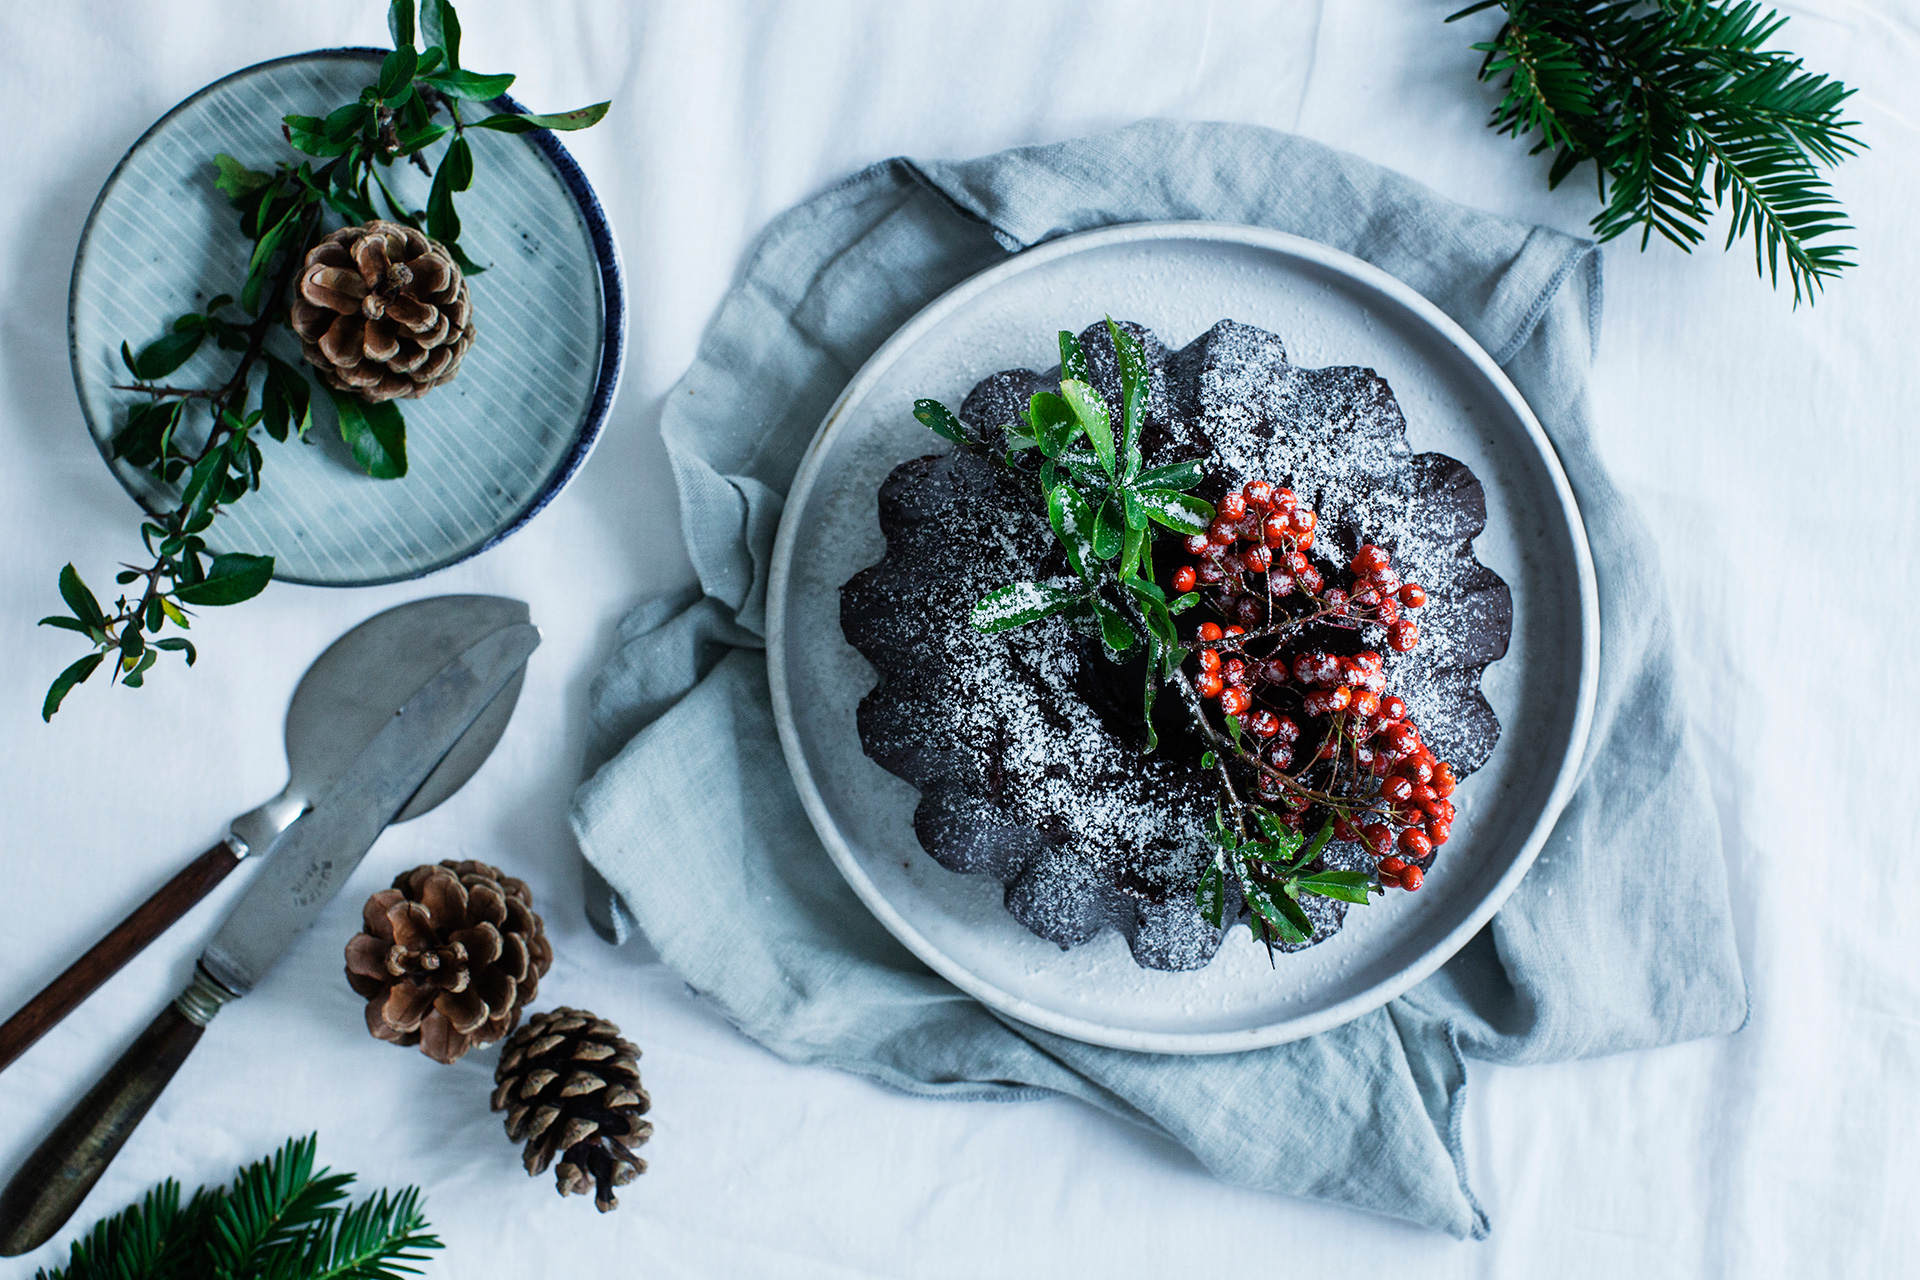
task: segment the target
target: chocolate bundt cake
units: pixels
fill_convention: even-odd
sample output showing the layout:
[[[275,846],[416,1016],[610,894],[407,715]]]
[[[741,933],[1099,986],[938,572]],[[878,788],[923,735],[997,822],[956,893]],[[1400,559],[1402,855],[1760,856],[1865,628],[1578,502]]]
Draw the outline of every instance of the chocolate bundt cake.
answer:
[[[1072,577],[1030,481],[989,450],[959,449],[902,463],[880,488],[879,513],[887,554],[842,587],[842,630],[880,675],[857,712],[865,753],[922,792],[913,825],[923,848],[945,868],[1001,880],[1007,909],[1035,934],[1070,948],[1110,925],[1123,934],[1140,966],[1178,971],[1206,965],[1224,934],[1199,908],[1195,888],[1215,858],[1216,772],[1202,760],[1207,747],[1178,698],[1161,697],[1152,715],[1158,746],[1150,751],[1141,691],[1146,658],[1115,660],[1089,631],[1057,615],[1014,630],[985,633],[969,621],[976,602],[1009,582]],[[1226,319],[1177,352],[1135,325],[1151,374],[1139,444],[1148,468],[1197,459],[1206,474],[1195,494],[1215,502],[1257,476],[1287,485],[1319,513],[1309,558],[1329,583],[1363,544],[1378,544],[1426,594],[1417,649],[1389,654],[1387,670],[1427,748],[1465,778],[1493,752],[1500,726],[1479,688],[1483,668],[1506,652],[1513,617],[1508,586],[1472,554],[1487,513],[1480,482],[1456,459],[1410,451],[1405,421],[1385,380],[1367,368],[1297,368],[1277,335]],[[1020,419],[1034,393],[1059,389],[1060,372],[1000,371],[973,387],[958,415],[972,433],[991,440]],[[1389,648],[1380,624],[1332,619],[1312,624],[1312,643],[1337,656]],[[1080,336],[1090,380],[1109,406],[1122,404],[1120,371],[1107,327],[1095,324]],[[1316,866],[1373,873],[1376,856],[1355,839],[1332,839]],[[1317,943],[1340,928],[1347,904],[1329,897],[1301,895]],[[1153,553],[1164,584],[1179,561],[1180,537],[1163,534]],[[1225,923],[1245,910],[1234,892]],[[1203,604],[1181,622],[1211,616]]]

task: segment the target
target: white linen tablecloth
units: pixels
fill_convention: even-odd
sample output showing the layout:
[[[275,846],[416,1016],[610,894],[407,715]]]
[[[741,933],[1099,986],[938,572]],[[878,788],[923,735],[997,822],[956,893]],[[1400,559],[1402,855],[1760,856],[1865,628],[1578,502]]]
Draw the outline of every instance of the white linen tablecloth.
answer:
[[[1641,502],[1671,585],[1702,752],[1716,786],[1754,1016],[1740,1035],[1646,1054],[1513,1070],[1478,1064],[1467,1113],[1469,1169],[1494,1225],[1483,1244],[1216,1184],[1179,1150],[1066,1100],[995,1106],[909,1099],[835,1071],[789,1067],[738,1034],[638,946],[608,948],[586,926],[565,807],[581,768],[586,685],[635,599],[691,580],[657,426],[660,406],[754,235],[780,210],[878,158],[966,156],[1161,115],[1288,128],[1405,171],[1456,200],[1578,232],[1592,211],[1589,181],[1544,190],[1544,161],[1481,127],[1493,92],[1472,82],[1491,15],[1442,27],[1456,0],[1269,3],[1043,0],[462,4],[466,64],[520,74],[514,93],[536,111],[614,98],[607,121],[565,141],[600,192],[623,250],[633,308],[626,382],[594,458],[552,507],[496,551],[422,582],[351,592],[277,585],[243,608],[202,614],[198,668],[166,667],[141,692],[83,686],[49,728],[37,719],[46,680],[74,656],[71,637],[32,624],[59,607],[53,579],[68,559],[97,584],[136,550],[135,511],[87,439],[71,388],[62,320],[73,251],[92,198],[128,144],[174,102],[238,66],[311,47],[385,43],[384,5],[78,0],[0,12],[0,523],[1,793],[8,822],[0,928],[0,1016],[12,1011],[243,811],[280,788],[285,700],[310,659],[339,632],[382,607],[448,591],[525,597],[548,638],[494,759],[442,809],[385,835],[347,888],[254,996],[226,1010],[59,1241],[0,1274],[57,1262],[71,1234],[165,1176],[211,1183],[293,1134],[319,1130],[322,1159],[374,1186],[419,1183],[446,1248],[431,1275],[906,1276],[1184,1275],[1264,1259],[1296,1276],[1902,1275],[1916,1266],[1900,1225],[1920,1217],[1920,1121],[1906,1099],[1920,1068],[1911,751],[1920,533],[1915,208],[1920,202],[1920,4],[1790,4],[1781,43],[1860,90],[1851,109],[1872,149],[1837,172],[1862,264],[1809,309],[1754,282],[1751,253],[1610,247],[1596,394],[1615,478]],[[365,896],[408,865],[444,857],[481,857],[530,880],[559,954],[540,1001],[593,1007],[640,1044],[656,1122],[648,1172],[608,1218],[525,1177],[486,1103],[493,1052],[448,1068],[368,1039],[338,960]],[[9,1171],[179,985],[241,874],[0,1077],[0,1170]]]

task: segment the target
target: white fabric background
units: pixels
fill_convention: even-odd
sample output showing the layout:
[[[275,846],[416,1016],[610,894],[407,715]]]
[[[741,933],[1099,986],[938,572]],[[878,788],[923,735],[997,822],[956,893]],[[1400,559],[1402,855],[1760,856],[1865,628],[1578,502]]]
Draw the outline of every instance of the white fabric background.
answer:
[[[144,692],[81,688],[50,728],[36,714],[47,679],[74,656],[69,637],[31,624],[58,607],[55,572],[69,558],[96,583],[136,551],[134,510],[87,440],[70,385],[62,317],[80,224],[113,163],[152,119],[207,81],[254,61],[315,46],[385,41],[381,3],[78,0],[0,13],[0,604],[1,813],[0,1013],[13,1010],[242,811],[281,786],[280,726],[291,686],[325,642],[380,607],[467,589],[526,597],[545,633],[514,722],[488,766],[441,810],[383,836],[350,886],[255,995],[225,1012],[60,1241],[162,1177],[215,1181],[291,1134],[320,1130],[322,1158],[374,1185],[421,1184],[447,1248],[432,1275],[885,1276],[1181,1275],[1262,1260],[1293,1275],[1519,1276],[1893,1276],[1914,1266],[1902,1225],[1920,1216],[1920,1124],[1908,1100],[1920,1063],[1911,765],[1918,536],[1915,206],[1920,204],[1920,4],[1794,3],[1782,42],[1860,90],[1852,109],[1873,149],[1838,172],[1863,264],[1810,310],[1755,283],[1750,256],[1611,247],[1596,389],[1610,464],[1643,506],[1672,588],[1702,749],[1716,788],[1754,1014],[1739,1036],[1583,1064],[1472,1069],[1469,1171],[1494,1224],[1485,1244],[1218,1185],[1177,1149],[1064,1100],[1002,1106],[910,1100],[844,1074],[787,1066],[737,1034],[638,946],[607,948],[586,928],[564,806],[580,771],[585,691],[619,616],[640,596],[690,580],[656,419],[750,239],[782,209],[879,157],[970,155],[1163,115],[1289,128],[1407,172],[1460,201],[1578,232],[1592,210],[1590,185],[1544,191],[1544,162],[1481,127],[1491,94],[1471,79],[1491,17],[1443,28],[1455,0],[1298,3],[1027,0],[464,2],[467,64],[521,74],[515,93],[537,111],[614,98],[607,122],[566,140],[606,202],[626,260],[633,316],[625,386],[594,459],[554,505],[499,550],[423,582],[349,593],[278,585],[242,609],[204,614],[197,670],[162,669]],[[648,1173],[609,1218],[526,1179],[486,1104],[493,1052],[448,1069],[368,1039],[338,961],[364,896],[410,864],[447,856],[495,860],[531,881],[559,952],[541,996],[601,1011],[641,1045],[658,1128]],[[240,875],[0,1078],[0,1163],[9,1171],[184,979]],[[52,1246],[0,1274],[55,1261]]]

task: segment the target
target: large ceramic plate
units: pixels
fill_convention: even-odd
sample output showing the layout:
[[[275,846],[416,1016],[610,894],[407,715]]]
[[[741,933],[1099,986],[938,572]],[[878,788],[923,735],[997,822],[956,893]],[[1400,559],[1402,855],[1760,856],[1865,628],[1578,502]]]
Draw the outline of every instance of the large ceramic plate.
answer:
[[[1528,406],[1490,358],[1454,323],[1411,289],[1367,264],[1314,242],[1259,229],[1208,223],[1136,224],[1072,236],[1029,250],[953,289],[910,321],[867,362],[826,419],[792,487],[779,533],[770,585],[769,665],[776,719],[800,796],[838,868],[879,919],[931,968],[996,1010],[1046,1030],[1097,1044],[1158,1053],[1219,1053],[1262,1047],[1313,1034],[1373,1010],[1440,966],[1488,920],[1525,874],[1570,793],[1591,714],[1598,655],[1597,603],[1585,532],[1562,469]],[[1329,942],[1274,961],[1239,928],[1205,969],[1176,973],[1141,970],[1113,930],[1067,952],[1031,934],[1004,910],[998,881],[948,872],[921,850],[910,826],[918,791],[866,759],[855,728],[855,708],[877,677],[840,633],[840,584],[883,554],[876,493],[897,463],[945,447],[910,416],[912,400],[927,395],[956,405],[978,379],[1003,368],[1053,366],[1057,329],[1080,329],[1105,314],[1141,322],[1176,349],[1228,316],[1279,333],[1297,366],[1368,365],[1388,379],[1406,416],[1411,447],[1463,459],[1485,484],[1490,518],[1475,552],[1511,585],[1515,615],[1511,649],[1482,679],[1504,733],[1491,762],[1459,788],[1453,837],[1419,894],[1394,894],[1348,913],[1346,927]]]
[[[586,458],[616,390],[624,342],[624,305],[616,249],[598,203],[575,164],[550,132],[514,136],[474,129],[475,183],[459,202],[463,249],[487,270],[471,280],[478,336],[455,381],[419,400],[401,402],[408,424],[409,474],[398,481],[373,480],[356,469],[321,395],[309,446],[268,444],[261,489],[225,511],[208,537],[217,549],[273,554],[279,580],[352,587],[415,577],[469,557],[511,533],[548,502]],[[136,396],[111,387],[129,380],[118,353],[123,340],[136,350],[163,332],[164,323],[221,293],[238,294],[250,248],[225,197],[214,188],[212,156],[222,151],[261,171],[293,155],[279,137],[282,115],[323,113],[355,97],[376,76],[383,50],[338,48],[262,63],[217,81],[174,108],[137,141],[104,186],[84,229],[71,285],[69,321],[72,364],[82,410],[102,454]],[[176,386],[210,386],[235,358],[207,347],[165,381]],[[172,501],[149,474],[109,459],[117,477],[143,506]],[[395,165],[384,175],[410,207],[424,207],[430,179],[410,165]],[[269,348],[299,364],[299,343],[281,326]],[[445,142],[427,152],[436,165]]]

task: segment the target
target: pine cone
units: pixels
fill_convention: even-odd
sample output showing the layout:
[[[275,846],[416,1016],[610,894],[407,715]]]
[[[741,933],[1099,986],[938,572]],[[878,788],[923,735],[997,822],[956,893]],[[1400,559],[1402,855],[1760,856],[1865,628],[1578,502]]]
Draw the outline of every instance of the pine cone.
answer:
[[[594,1190],[596,1207],[604,1214],[618,1205],[612,1187],[628,1184],[647,1166],[630,1148],[648,1140],[654,1127],[642,1117],[651,1105],[637,1069],[638,1048],[620,1038],[618,1027],[584,1010],[563,1007],[537,1014],[506,1044],[496,1071],[492,1110],[507,1110],[506,1131],[511,1140],[525,1143],[524,1164],[530,1176],[539,1176],[559,1154],[556,1181],[561,1196]]]
[[[364,930],[346,945],[347,979],[355,991],[368,999],[366,1014],[369,1031],[377,1038],[403,1045],[419,1044],[424,1053],[442,1063],[454,1063],[471,1048],[492,1044],[511,1032],[553,960],[541,918],[531,910],[529,886],[482,862],[449,860],[403,872],[391,888],[372,895],[363,910]]]
[[[452,379],[475,336],[468,285],[449,251],[414,228],[381,220],[337,230],[315,245],[304,262],[289,321],[303,342],[305,356],[329,386],[373,402],[416,397]]]

